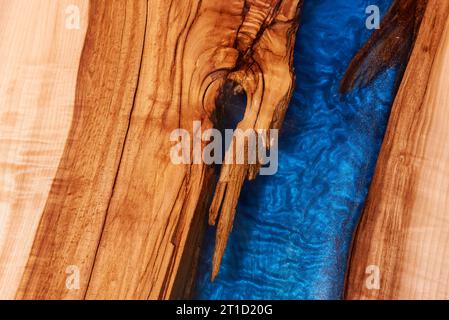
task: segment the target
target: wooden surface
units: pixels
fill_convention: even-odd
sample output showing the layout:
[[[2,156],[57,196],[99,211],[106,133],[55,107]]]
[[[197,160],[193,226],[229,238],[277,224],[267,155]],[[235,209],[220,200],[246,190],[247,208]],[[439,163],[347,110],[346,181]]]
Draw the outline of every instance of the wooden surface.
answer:
[[[449,109],[449,1],[430,0],[414,50],[393,108],[388,128],[363,216],[354,240],[352,256],[347,280],[346,299],[449,299]],[[372,265],[380,271],[380,287],[376,289],[366,284],[373,280]]]
[[[237,128],[243,131],[250,130],[261,130],[280,129],[282,125],[290,100],[293,94],[294,78],[293,69],[293,56],[296,32],[298,28],[298,18],[299,10],[302,5],[302,0],[266,1],[251,0],[249,9],[246,13],[241,27],[237,36],[237,49],[243,54],[237,62],[240,68],[226,76],[226,79],[232,80],[241,85],[246,92],[248,104],[243,120],[238,124]],[[218,220],[215,249],[213,260],[212,281],[219,272],[220,266],[232,228],[240,192],[246,179],[254,180],[257,175],[261,163],[250,164],[246,161],[247,165],[227,164],[222,165],[221,173],[209,213],[209,223],[214,226]],[[264,136],[266,148],[270,149],[270,135]],[[227,156],[233,151],[228,151]]]
[[[65,28],[65,10],[71,4],[79,5],[81,17],[86,17],[89,3],[83,0],[70,1],[14,0],[0,0],[0,204],[0,297],[10,299],[15,297],[29,257],[30,252],[64,149],[74,117],[75,94],[78,70],[87,24],[82,25],[80,30],[70,30]]]
[[[213,167],[202,164],[175,165],[170,159],[170,133],[180,127],[193,135],[193,121],[201,121],[202,131],[217,125],[213,116],[222,86],[229,79],[236,81],[245,89],[250,101],[242,127],[275,128],[280,127],[292,89],[292,57],[300,0],[294,0],[193,0],[177,1],[155,0],[80,0],[72,1],[36,0],[0,0],[0,172],[0,299],[160,299],[189,297],[201,240],[216,183]],[[239,172],[237,181],[223,173],[220,184],[232,185],[232,202],[236,201],[248,167],[229,166]],[[68,5],[80,7],[80,29],[74,30],[64,28]],[[67,286],[68,270],[79,270],[79,288]],[[226,233],[217,250],[222,254],[232,221],[220,218],[219,228],[225,224]],[[234,216],[234,210],[227,210],[225,217]],[[252,179],[258,170],[252,169]]]

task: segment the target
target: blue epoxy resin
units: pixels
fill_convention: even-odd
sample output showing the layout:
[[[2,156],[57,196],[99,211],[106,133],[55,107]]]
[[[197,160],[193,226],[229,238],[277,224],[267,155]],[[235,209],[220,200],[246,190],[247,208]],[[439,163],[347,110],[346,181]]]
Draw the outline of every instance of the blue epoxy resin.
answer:
[[[355,91],[343,98],[339,93],[339,82],[354,54],[361,48],[372,32],[366,28],[365,23],[368,16],[365,11],[369,5],[378,5],[384,13],[392,0],[305,0],[295,54],[296,88],[280,138],[279,163],[278,175],[259,178],[254,182],[247,183],[241,197],[233,230],[218,278],[214,284],[210,282],[211,259],[215,240],[215,229],[210,229],[206,237],[197,283],[198,299],[340,299],[342,295],[350,242],[364,203],[384,134],[393,97],[396,74],[394,70],[387,71],[367,88]]]

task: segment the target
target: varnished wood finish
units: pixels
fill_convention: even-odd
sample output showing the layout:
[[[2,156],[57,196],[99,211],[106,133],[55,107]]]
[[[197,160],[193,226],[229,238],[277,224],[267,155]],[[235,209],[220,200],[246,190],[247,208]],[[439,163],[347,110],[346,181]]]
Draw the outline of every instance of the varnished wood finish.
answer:
[[[70,5],[78,5],[81,18],[86,17],[88,13],[88,1],[82,0],[0,0],[0,205],[0,298],[11,299],[15,297],[23,275],[44,209],[48,204],[49,194],[55,179],[73,119],[75,118],[75,96],[77,77],[87,24],[83,23],[78,31],[65,28],[65,10]]]
[[[90,6],[89,19],[83,22],[89,24],[78,76],[75,105],[71,129],[61,161],[44,210],[24,277],[17,297],[28,299],[80,299],[84,297],[113,189],[131,114],[139,74],[146,21],[146,4],[142,1],[91,1]],[[80,268],[80,290],[67,290],[66,285],[66,270],[69,265]]]
[[[365,209],[355,239],[347,282],[346,299],[449,299],[449,293],[449,141],[449,98],[448,93],[449,77],[449,1],[429,0],[429,2],[413,53],[392,110],[390,121]],[[366,272],[368,266],[377,266],[380,272],[380,290],[370,289],[366,285],[372,275]]]
[[[57,4],[52,0],[32,0],[33,7],[43,6],[40,11],[26,6],[25,1],[0,0],[1,33],[14,38],[14,26],[29,38],[20,39],[21,50],[31,55],[36,50],[63,59],[60,65],[47,58],[39,63],[36,83],[24,88],[37,97],[34,104],[25,101],[28,114],[13,115],[8,108],[15,109],[26,96],[13,87],[16,70],[5,69],[0,75],[0,81],[11,83],[0,99],[10,99],[2,103],[0,117],[8,126],[2,132],[0,167],[5,183],[0,195],[1,209],[7,212],[7,220],[1,227],[1,298],[43,299],[163,299],[189,296],[203,232],[216,184],[213,167],[202,164],[175,165],[170,158],[170,150],[176,144],[169,140],[171,132],[181,127],[193,135],[193,121],[201,121],[202,132],[217,125],[214,115],[216,100],[228,78],[236,81],[253,97],[242,127],[279,128],[292,91],[292,56],[300,0],[171,0],[108,0],[74,1],[82,7],[81,26],[85,29],[73,31],[72,39],[52,22],[64,17],[65,1]],[[243,165],[237,184],[227,178],[226,168],[219,185],[231,185],[235,193],[223,200],[223,208],[233,207],[248,168]],[[30,48],[33,31],[26,19],[37,14],[35,25],[45,25],[41,41]],[[65,286],[70,265],[80,270],[80,287],[76,289]],[[219,230],[231,228],[227,219],[235,214],[226,208],[219,224]],[[227,237],[220,231],[218,251],[222,254]],[[1,56],[13,59],[13,51],[4,51],[2,37]],[[27,15],[18,27],[12,22],[23,12]],[[52,91],[52,81],[65,81],[59,90]],[[16,185],[7,180],[10,175],[16,175]],[[51,105],[52,109],[42,113],[42,105]],[[18,68],[22,68],[28,61],[17,60]],[[30,130],[19,131],[25,121]],[[28,156],[25,160],[18,159],[15,153]],[[50,37],[52,31],[56,30],[56,38]],[[17,141],[22,148],[14,150]],[[40,156],[41,148],[49,150]],[[64,78],[57,78],[62,69]],[[33,157],[42,157],[36,163]],[[61,43],[67,47],[57,47]]]
[[[302,0],[266,1],[250,0],[248,8],[237,36],[236,46],[240,53],[239,70],[230,73],[227,78],[240,84],[246,92],[248,100],[248,105],[244,118],[236,127],[244,132],[248,130],[259,130],[280,129],[284,119],[287,108],[293,93],[294,75],[292,71],[293,65],[293,54],[299,10],[302,4]],[[238,201],[243,184],[246,179],[255,179],[260,165],[251,165],[223,164],[220,177],[209,214],[209,224],[214,225],[218,222],[216,238],[216,246],[213,259],[212,281],[217,276],[229,236],[232,229]],[[269,137],[266,141],[266,149],[270,148]]]

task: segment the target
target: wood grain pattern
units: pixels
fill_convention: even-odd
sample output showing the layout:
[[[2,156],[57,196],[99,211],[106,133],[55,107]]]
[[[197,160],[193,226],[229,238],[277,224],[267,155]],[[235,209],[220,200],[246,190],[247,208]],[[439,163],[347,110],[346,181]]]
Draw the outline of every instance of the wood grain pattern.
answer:
[[[232,78],[255,97],[247,108],[252,127],[279,128],[292,91],[292,56],[300,0],[182,0],[85,0],[74,3],[82,7],[81,24],[85,27],[70,39],[57,26],[44,24],[42,43],[36,43],[36,49],[63,59],[60,65],[52,65],[52,60],[43,60],[42,67],[51,70],[33,87],[25,88],[39,97],[36,104],[23,105],[36,116],[22,115],[33,129],[15,136],[20,130],[20,124],[8,110],[27,97],[13,88],[1,94],[0,99],[10,99],[2,103],[1,116],[9,127],[2,130],[0,171],[6,187],[0,194],[1,209],[6,210],[11,220],[0,225],[2,251],[0,261],[1,298],[36,299],[161,299],[189,297],[201,240],[216,182],[213,167],[203,164],[175,165],[170,158],[172,130],[183,128],[193,137],[193,121],[201,121],[201,131],[217,126],[215,103],[225,82]],[[51,0],[32,0],[33,6],[0,0],[0,17],[7,37],[15,37],[15,26],[30,38],[33,32],[26,20],[57,21],[65,10]],[[66,81],[50,105],[60,109],[40,113],[41,105],[51,103],[52,81],[61,68]],[[30,142],[43,145],[50,150],[38,163],[19,161],[13,152],[39,157]],[[79,288],[67,288],[67,268],[72,266],[79,270],[80,279]],[[0,73],[0,81],[11,82],[17,71],[8,69]],[[41,166],[47,168],[24,180],[23,173]],[[18,27],[13,23],[22,10],[28,15]],[[51,27],[61,33],[57,39],[49,37]],[[11,189],[10,175],[17,175],[16,189]],[[18,151],[12,150],[16,139],[24,146]],[[12,50],[0,53],[16,61]],[[36,18],[34,8],[39,5],[45,5]],[[57,49],[58,40],[71,45]],[[236,191],[247,175],[243,170]],[[25,194],[30,197],[27,204],[20,199]],[[16,60],[20,68],[27,62]],[[3,132],[11,135],[3,138]]]
[[[79,70],[73,121],[62,159],[43,213],[28,264],[17,297],[29,299],[52,298],[79,299],[84,297],[113,188],[129,123],[139,72],[146,17],[146,5],[141,1],[92,1],[90,5],[89,26]],[[79,268],[81,285],[79,290],[70,290],[66,289],[67,267],[72,265]]]
[[[237,35],[237,47],[242,54],[238,63],[241,67],[226,77],[240,84],[246,92],[248,99],[248,105],[244,118],[236,127],[244,132],[248,130],[259,130],[280,129],[293,93],[294,75],[292,71],[293,63],[294,37],[298,28],[298,19],[299,9],[302,5],[302,0],[265,2],[256,0],[248,1],[250,5]],[[216,238],[216,246],[213,259],[212,281],[217,276],[233,224],[237,205],[241,190],[246,179],[253,180],[257,176],[260,164],[252,165],[224,164],[209,213],[209,224],[214,225],[218,222]],[[266,148],[270,149],[270,138],[265,137]],[[226,155],[227,157],[235,151],[232,144]],[[233,143],[237,142],[235,135]]]
[[[447,164],[449,163],[448,125],[449,119],[449,98],[447,88],[449,84],[449,1],[429,0],[420,32],[399,92],[394,104],[388,128],[367,202],[355,239],[347,282],[346,299],[449,299],[449,173]],[[380,267],[380,290],[369,290],[366,285],[369,274],[366,274],[366,268],[371,265]]]
[[[70,125],[73,119],[77,75],[87,24],[82,25],[80,30],[68,30],[65,26],[65,9],[70,5],[78,5],[81,17],[87,16],[88,1],[82,0],[69,1],[37,0],[0,0],[0,173],[0,297],[6,299],[14,298],[22,277],[45,205],[69,134]]]
[[[398,67],[400,75],[404,72],[420,28],[421,23],[429,0],[394,0],[393,3],[382,21],[380,28],[376,30],[365,45],[356,55],[351,62],[341,83],[341,92],[345,93],[357,86],[365,86],[369,83],[381,72],[390,67]]]

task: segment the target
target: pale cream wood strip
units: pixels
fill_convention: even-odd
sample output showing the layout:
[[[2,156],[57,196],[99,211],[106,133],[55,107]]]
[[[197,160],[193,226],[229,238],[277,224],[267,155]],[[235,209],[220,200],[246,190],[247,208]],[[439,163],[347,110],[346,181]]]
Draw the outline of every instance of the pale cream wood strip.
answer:
[[[72,120],[72,112],[74,108],[77,75],[88,22],[89,0],[0,0],[0,205],[0,299],[10,299],[14,298],[22,277],[45,204],[62,155]],[[72,19],[78,12],[69,9],[79,8],[80,29],[66,28],[67,19]]]
[[[404,275],[401,282],[398,298],[437,299],[449,299],[449,19],[434,63],[426,98],[423,107],[424,112],[417,129],[422,130],[421,139],[415,160],[415,165],[420,172],[416,184],[417,189],[412,210],[411,221],[407,231],[408,240],[402,272]]]

